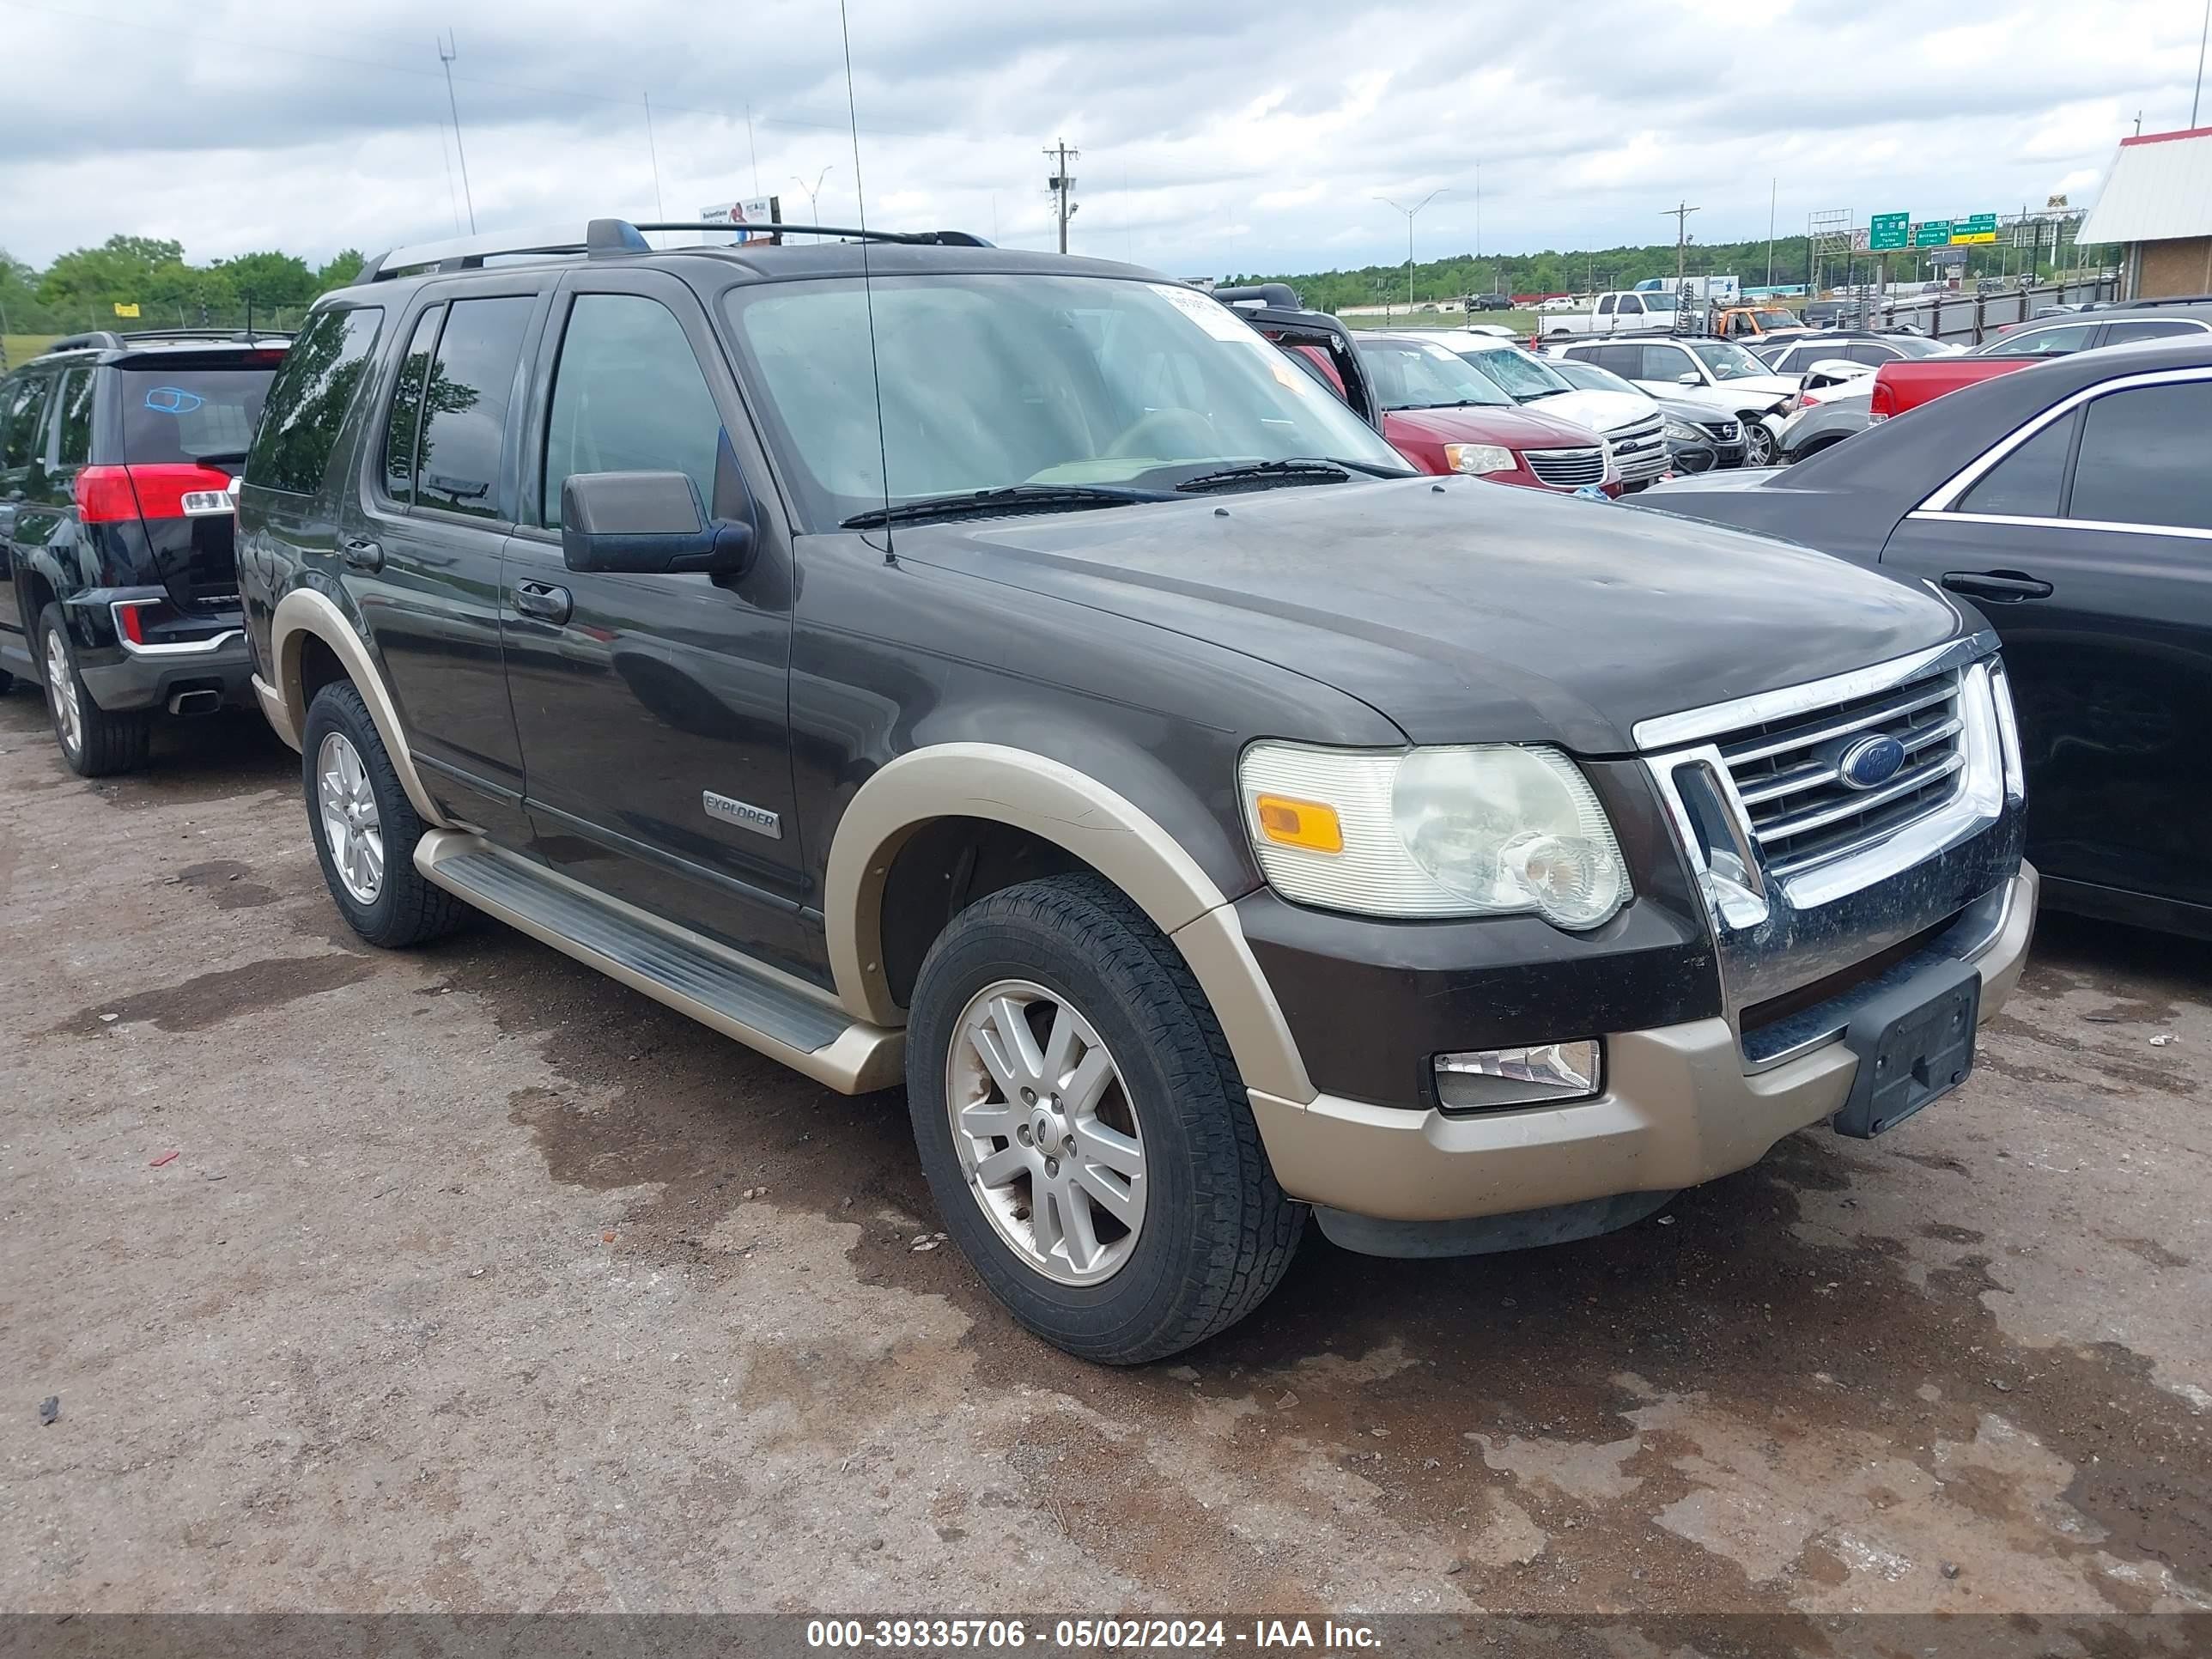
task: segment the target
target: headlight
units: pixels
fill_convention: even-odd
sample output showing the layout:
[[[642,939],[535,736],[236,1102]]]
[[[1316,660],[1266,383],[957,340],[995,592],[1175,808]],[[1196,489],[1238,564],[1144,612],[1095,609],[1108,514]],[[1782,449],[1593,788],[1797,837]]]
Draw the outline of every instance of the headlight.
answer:
[[[1708,441],[1707,434],[1693,424],[1672,417],[1668,417],[1663,421],[1662,430],[1664,436],[1669,440],[1682,442],[1702,443]]]
[[[1396,918],[1536,914],[1564,929],[1596,927],[1620,910],[1632,890],[1608,818],[1578,767],[1554,748],[1510,744],[1419,748],[1406,751],[1354,750],[1260,742],[1246,750],[1240,765],[1241,792],[1255,854],[1271,885],[1287,898],[1335,909]]]
[[[1447,466],[1455,472],[1480,475],[1516,471],[1518,464],[1513,451],[1503,446],[1482,444],[1446,444],[1443,448]]]

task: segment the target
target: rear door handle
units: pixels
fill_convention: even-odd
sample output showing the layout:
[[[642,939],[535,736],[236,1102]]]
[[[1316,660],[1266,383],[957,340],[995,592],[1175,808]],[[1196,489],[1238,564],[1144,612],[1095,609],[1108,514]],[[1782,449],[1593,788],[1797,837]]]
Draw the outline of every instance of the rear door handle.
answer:
[[[2055,590],[2051,583],[2016,571],[1996,570],[1983,572],[1949,572],[1941,577],[1941,585],[1948,590],[1995,602],[2014,602],[2049,597]]]
[[[349,538],[341,544],[341,556],[345,564],[351,568],[368,572],[380,571],[384,562],[384,554],[380,544],[370,538]]]
[[[569,592],[563,587],[534,581],[519,583],[513,595],[516,610],[522,614],[556,624],[565,624],[572,615],[573,603]]]

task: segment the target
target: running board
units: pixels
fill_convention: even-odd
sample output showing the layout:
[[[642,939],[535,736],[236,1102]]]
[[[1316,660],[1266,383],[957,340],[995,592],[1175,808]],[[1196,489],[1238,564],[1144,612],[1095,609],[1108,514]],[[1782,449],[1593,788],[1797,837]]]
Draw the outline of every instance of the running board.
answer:
[[[650,997],[842,1092],[854,1094],[891,1086],[903,1079],[903,1032],[854,1020],[823,994],[689,932],[598,894],[562,876],[492,848],[482,837],[463,831],[432,829],[417,842],[414,861],[422,876],[468,903]]]

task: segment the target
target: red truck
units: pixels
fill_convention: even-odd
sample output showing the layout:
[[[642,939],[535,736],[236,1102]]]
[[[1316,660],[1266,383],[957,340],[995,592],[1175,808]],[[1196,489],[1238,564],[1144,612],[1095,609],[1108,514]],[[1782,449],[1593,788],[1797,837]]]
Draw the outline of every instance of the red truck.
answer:
[[[1875,422],[1903,413],[1961,387],[2045,360],[2033,356],[2008,356],[1966,355],[1894,361],[1882,364],[1876,372],[1870,393],[1869,418]]]

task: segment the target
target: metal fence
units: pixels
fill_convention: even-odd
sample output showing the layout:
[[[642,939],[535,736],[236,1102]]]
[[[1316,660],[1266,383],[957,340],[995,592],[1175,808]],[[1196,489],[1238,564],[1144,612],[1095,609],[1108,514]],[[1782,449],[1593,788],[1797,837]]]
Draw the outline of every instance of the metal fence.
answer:
[[[2111,276],[2095,276],[2076,281],[2045,283],[2030,288],[2008,288],[1984,293],[1939,293],[1890,301],[1887,310],[1891,321],[1911,325],[1933,338],[1963,345],[1979,344],[2006,325],[2028,320],[2043,309],[2057,305],[2112,301],[2118,295],[2118,278]]]

